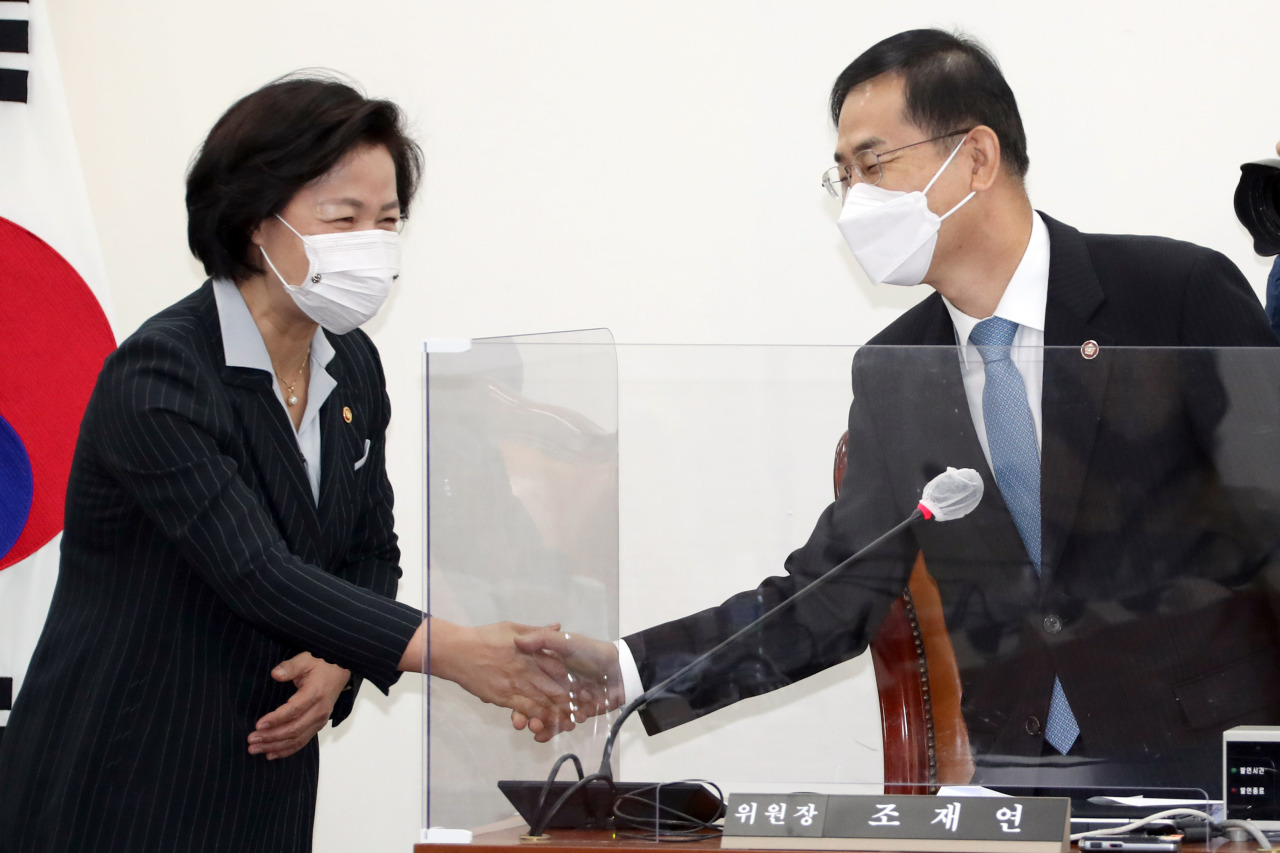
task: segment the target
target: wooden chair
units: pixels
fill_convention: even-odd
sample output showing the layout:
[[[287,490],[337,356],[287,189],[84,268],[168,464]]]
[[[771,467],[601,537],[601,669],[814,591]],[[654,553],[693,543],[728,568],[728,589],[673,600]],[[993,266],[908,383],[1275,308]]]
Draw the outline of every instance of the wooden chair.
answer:
[[[869,646],[878,686],[882,725],[885,792],[892,794],[932,794],[943,784],[965,784],[973,777],[974,765],[960,706],[961,689],[958,669],[946,626],[937,584],[927,571],[922,554],[917,557],[907,588],[893,606]],[[834,488],[838,498],[847,465],[847,430],[837,444],[834,468]]]

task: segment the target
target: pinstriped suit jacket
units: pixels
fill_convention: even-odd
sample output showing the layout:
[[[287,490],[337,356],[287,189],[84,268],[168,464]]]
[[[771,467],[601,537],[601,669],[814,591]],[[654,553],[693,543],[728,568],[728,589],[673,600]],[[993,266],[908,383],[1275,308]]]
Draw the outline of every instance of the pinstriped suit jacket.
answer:
[[[316,742],[291,757],[270,762],[247,753],[246,738],[260,716],[286,702],[296,688],[270,679],[271,667],[302,650],[342,665],[386,691],[398,677],[397,662],[422,617],[417,610],[393,601],[400,573],[384,454],[389,405],[377,350],[361,331],[330,338],[336,353],[327,368],[338,384],[322,408],[322,478],[318,508],[313,499],[290,423],[263,371],[226,367],[212,286],[205,286],[147,322],[106,361],[82,424],[69,483],[60,575],[49,616],[0,750],[0,850],[146,851],[153,850],[285,851],[310,849],[318,766]],[[349,714],[353,690],[335,708],[335,722]]]

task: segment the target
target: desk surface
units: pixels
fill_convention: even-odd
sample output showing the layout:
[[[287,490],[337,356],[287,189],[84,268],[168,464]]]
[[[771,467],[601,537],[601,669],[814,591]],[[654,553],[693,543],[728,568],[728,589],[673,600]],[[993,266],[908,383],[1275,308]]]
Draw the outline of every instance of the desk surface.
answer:
[[[533,842],[522,842],[521,837],[528,828],[522,825],[477,834],[470,845],[432,844],[416,844],[413,853],[514,853],[512,848],[521,847],[529,853],[625,853],[629,851],[649,851],[660,849],[668,853],[678,853],[683,850],[706,852],[720,850],[719,835],[711,835],[704,841],[677,844],[677,845],[619,837],[609,832],[597,830],[553,830],[547,841]],[[1257,849],[1253,842],[1227,842],[1219,838],[1209,845],[1189,844],[1183,846],[1184,853],[1243,853]]]

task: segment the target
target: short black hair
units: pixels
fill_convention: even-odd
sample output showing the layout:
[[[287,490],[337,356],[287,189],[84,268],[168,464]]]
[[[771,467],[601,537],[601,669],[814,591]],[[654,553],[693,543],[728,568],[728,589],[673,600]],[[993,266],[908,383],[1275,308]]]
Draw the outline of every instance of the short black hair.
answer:
[[[284,76],[240,99],[217,121],[195,157],[187,175],[188,245],[209,275],[238,281],[263,271],[250,251],[251,235],[260,223],[281,211],[300,189],[329,171],[352,150],[365,145],[384,145],[393,160],[401,218],[406,218],[423,169],[423,155],[418,145],[408,136],[402,111],[391,101],[367,98],[349,83],[328,72],[305,71]]]
[[[884,39],[860,55],[839,76],[833,85],[830,101],[831,119],[837,123],[845,100],[852,88],[886,73],[897,73],[904,78],[905,118],[932,136],[983,124],[994,130],[1000,142],[1003,162],[1020,177],[1024,177],[1029,166],[1025,134],[1016,101],[993,56],[979,43],[970,37],[934,29],[919,29],[903,32]]]

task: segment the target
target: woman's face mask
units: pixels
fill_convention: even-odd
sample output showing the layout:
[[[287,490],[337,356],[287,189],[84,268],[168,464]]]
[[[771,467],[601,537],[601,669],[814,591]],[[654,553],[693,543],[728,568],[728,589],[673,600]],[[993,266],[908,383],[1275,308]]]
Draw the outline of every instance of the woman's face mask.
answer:
[[[399,234],[381,229],[308,235],[302,235],[280,216],[276,217],[302,240],[308,263],[306,278],[297,286],[285,281],[263,248],[264,259],[302,312],[328,331],[337,334],[345,334],[365,323],[375,315],[389,295],[392,283],[399,276],[400,262]]]

